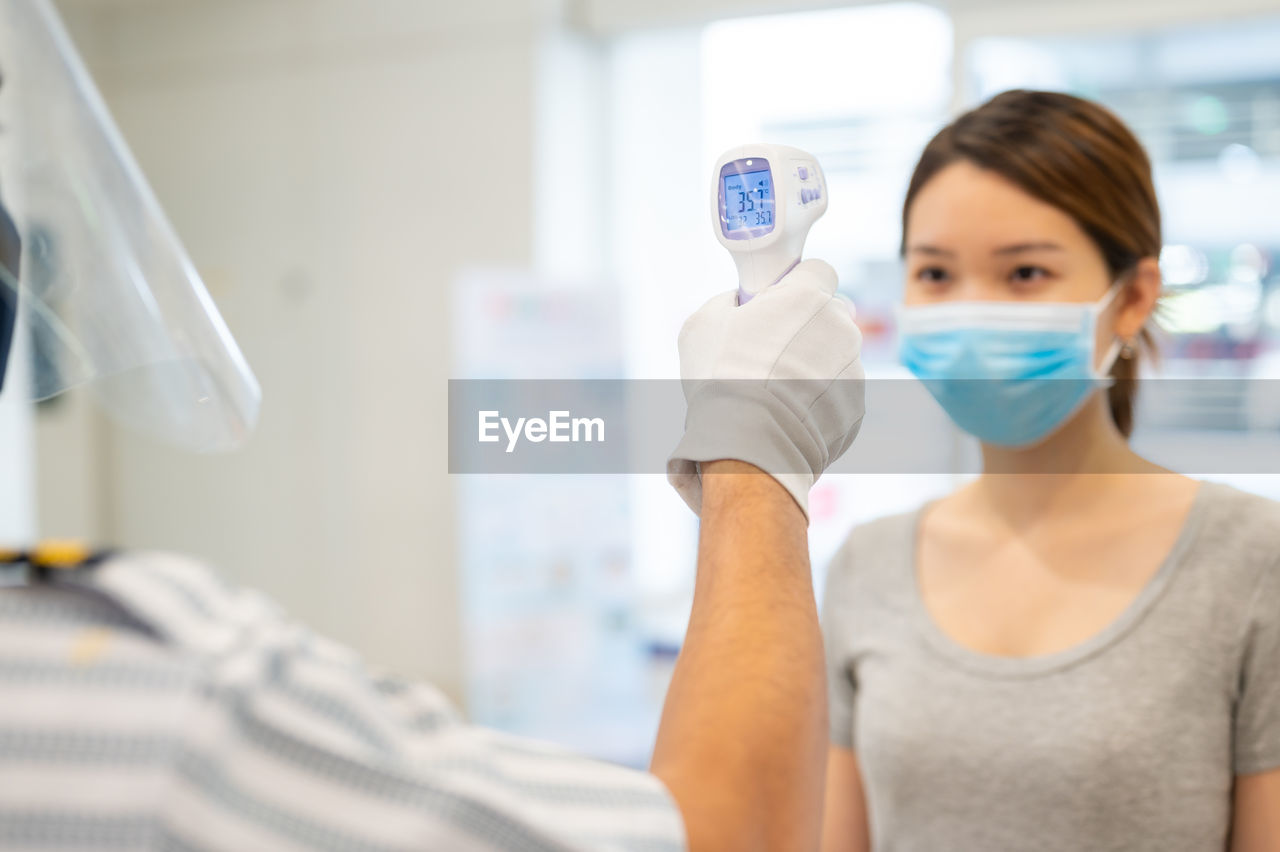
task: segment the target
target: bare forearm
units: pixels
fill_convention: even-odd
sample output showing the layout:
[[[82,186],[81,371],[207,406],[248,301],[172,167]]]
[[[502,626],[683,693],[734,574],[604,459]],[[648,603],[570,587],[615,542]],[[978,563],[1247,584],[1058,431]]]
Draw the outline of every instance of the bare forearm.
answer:
[[[786,491],[770,477],[743,463],[724,461],[703,466],[702,530],[693,610],[686,639],[667,698],[652,767],[681,805],[693,850],[815,850],[819,843],[823,774],[825,769],[826,700],[822,649],[812,586],[804,515]]]
[[[1280,848],[1280,769],[1267,772],[1237,777],[1235,781],[1231,852],[1260,852]]]

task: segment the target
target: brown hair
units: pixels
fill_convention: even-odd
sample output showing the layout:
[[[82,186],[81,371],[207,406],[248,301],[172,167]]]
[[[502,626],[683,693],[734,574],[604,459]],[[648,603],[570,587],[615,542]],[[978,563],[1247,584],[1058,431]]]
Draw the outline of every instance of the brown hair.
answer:
[[[1003,92],[944,127],[926,146],[913,173],[903,206],[903,242],[900,250],[905,254],[907,216],[915,196],[936,173],[954,162],[965,161],[997,173],[1031,195],[1071,215],[1099,248],[1114,280],[1131,271],[1142,257],[1158,257],[1162,245],[1160,215],[1147,154],[1132,132],[1114,114],[1098,104],[1066,94],[1041,91],[1013,90]],[[1137,370],[1137,352],[1130,357],[1117,359],[1110,373],[1116,379],[1107,394],[1113,421],[1126,437],[1132,432]],[[1143,329],[1141,340],[1148,350],[1155,350],[1150,333]]]

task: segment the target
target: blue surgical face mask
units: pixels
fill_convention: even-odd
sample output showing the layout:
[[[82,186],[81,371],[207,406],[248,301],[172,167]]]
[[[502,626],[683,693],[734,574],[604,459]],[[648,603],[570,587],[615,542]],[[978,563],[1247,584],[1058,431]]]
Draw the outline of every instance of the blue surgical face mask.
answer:
[[[1082,407],[1093,391],[1109,384],[1108,373],[1121,347],[1116,339],[1099,366],[1094,368],[1097,321],[1120,289],[1119,282],[1097,303],[951,302],[903,308],[900,315],[900,360],[925,386],[959,427],[986,443],[1015,448],[1033,446],[1048,437]]]

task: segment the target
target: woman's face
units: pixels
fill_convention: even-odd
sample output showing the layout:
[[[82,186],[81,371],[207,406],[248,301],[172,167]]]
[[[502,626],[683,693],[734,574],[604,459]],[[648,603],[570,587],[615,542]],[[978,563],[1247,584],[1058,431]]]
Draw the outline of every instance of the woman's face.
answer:
[[[907,214],[904,303],[909,306],[949,301],[1019,301],[1092,302],[1101,299],[1111,283],[1103,256],[1094,243],[1068,214],[1030,195],[997,174],[961,160],[940,170],[917,194]]]

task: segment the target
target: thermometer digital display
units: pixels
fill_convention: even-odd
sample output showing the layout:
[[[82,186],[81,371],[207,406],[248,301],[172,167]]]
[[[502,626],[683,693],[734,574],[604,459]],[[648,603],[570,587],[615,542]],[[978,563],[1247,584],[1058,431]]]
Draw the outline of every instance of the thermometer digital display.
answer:
[[[726,229],[731,232],[746,229],[765,229],[765,233],[774,226],[775,202],[770,171],[763,169],[740,174],[731,174],[723,177]]]

